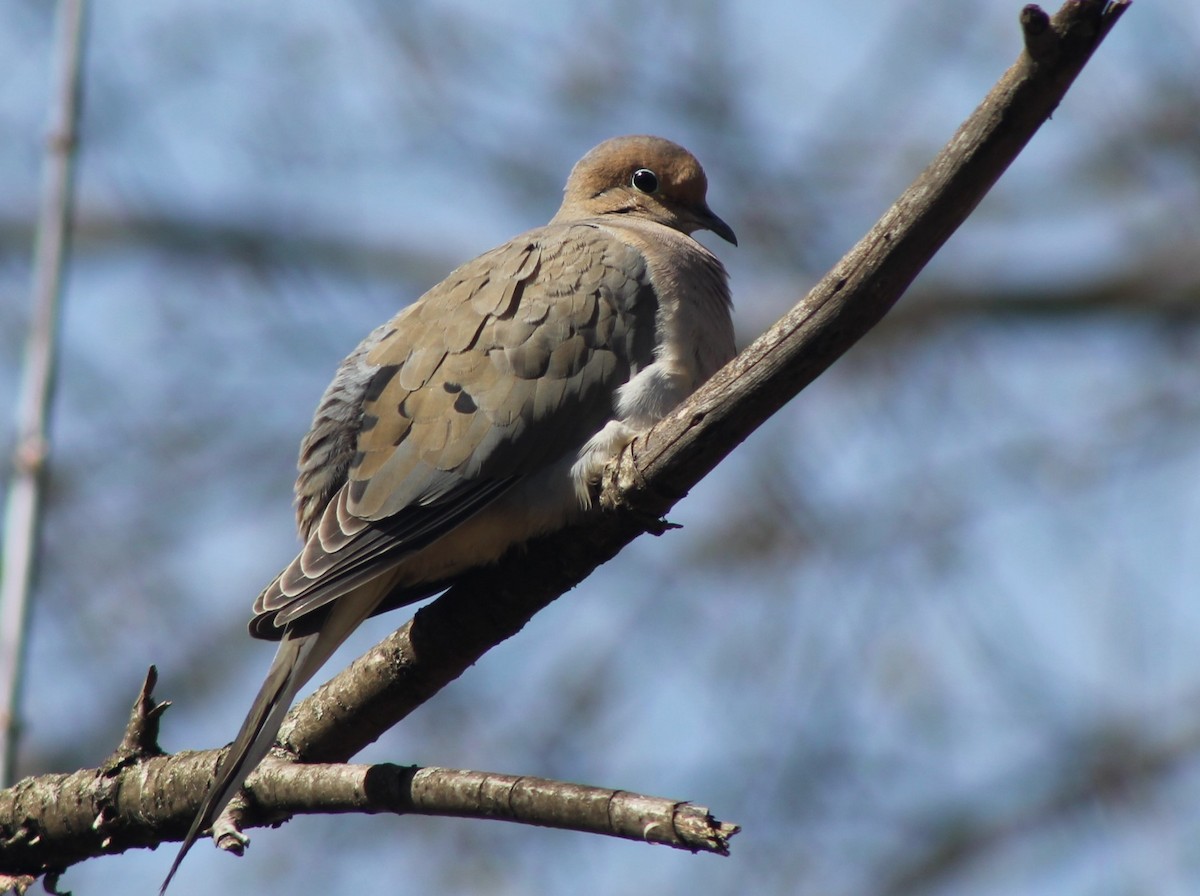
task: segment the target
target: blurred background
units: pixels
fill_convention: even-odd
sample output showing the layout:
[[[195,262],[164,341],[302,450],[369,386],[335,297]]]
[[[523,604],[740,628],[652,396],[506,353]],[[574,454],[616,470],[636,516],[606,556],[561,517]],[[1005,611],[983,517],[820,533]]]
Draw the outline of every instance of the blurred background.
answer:
[[[1182,894],[1200,891],[1200,17],[1191,4],[1134,4],[1051,120],[883,324],[730,457],[671,514],[685,529],[636,543],[362,755],[366,759],[548,776],[699,802],[743,828],[728,859],[497,823],[384,817],[306,818],[259,832],[241,861],[201,845],[183,866],[173,894],[315,892],[387,892],[522,894]],[[165,750],[216,747],[231,739],[273,652],[244,633],[251,600],[296,549],[289,495],[297,446],[332,370],[361,337],[466,259],[552,216],[570,165],[603,137],[652,132],[688,145],[709,170],[711,206],[738,230],[740,249],[703,235],[730,268],[743,345],[789,308],[901,192],[1018,54],[1017,3],[951,0],[828,3],[632,2],[301,0],[287,4],[139,0],[91,7],[75,247],[69,274],[41,574],[31,618],[20,775],[93,766],[115,747],[147,665],[160,666]],[[44,0],[0,4],[0,450],[7,459],[28,308],[29,265],[52,69],[53,6]],[[174,846],[88,862],[67,872],[61,886],[78,894],[154,892]],[[376,618],[337,659],[338,667],[407,618]]]

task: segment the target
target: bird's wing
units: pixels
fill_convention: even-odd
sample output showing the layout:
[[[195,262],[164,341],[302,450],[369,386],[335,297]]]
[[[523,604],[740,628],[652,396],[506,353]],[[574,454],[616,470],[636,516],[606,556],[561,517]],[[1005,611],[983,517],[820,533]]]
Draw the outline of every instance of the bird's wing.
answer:
[[[556,225],[532,231],[460,267],[378,333],[364,360],[372,372],[362,385],[361,414],[348,424],[358,427],[346,475],[312,526],[301,553],[257,599],[252,631],[262,637],[341,596],[456,527],[517,483],[581,447],[612,416],[614,391],[653,356],[656,297],[641,253],[589,225]]]

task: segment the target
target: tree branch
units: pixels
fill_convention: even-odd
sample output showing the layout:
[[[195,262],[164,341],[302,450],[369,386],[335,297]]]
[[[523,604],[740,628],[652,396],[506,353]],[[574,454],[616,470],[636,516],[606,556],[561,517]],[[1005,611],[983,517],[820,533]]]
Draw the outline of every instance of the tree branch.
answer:
[[[519,554],[466,578],[298,706],[280,733],[283,757],[305,763],[343,763],[459,675],[491,647],[518,632],[532,616],[645,531],[662,531],[654,523],[731,450],[824,370],[878,322],[1053,111],[1097,45],[1129,4],[1099,0],[1071,0],[1049,21],[1028,6],[1021,18],[1030,52],[1024,52],[936,158],[865,237],[790,312],[671,415],[633,443],[609,469],[600,500],[606,509],[574,528],[533,541]],[[216,750],[147,758],[123,770],[115,814],[105,821],[105,839],[94,838],[86,849],[68,837],[88,811],[68,817],[104,769],[26,781],[0,794],[0,872],[32,872],[65,867],[83,857],[181,838],[221,754]],[[279,762],[264,765],[247,783],[255,800],[233,820],[238,827],[280,819],[265,797],[282,771]],[[72,798],[33,805],[21,795],[45,785]]]
[[[985,857],[992,858],[1005,843],[1036,837],[1046,826],[1062,824],[1064,817],[1082,811],[1094,811],[1099,803],[1107,810],[1120,803],[1140,803],[1146,801],[1149,792],[1193,761],[1200,750],[1200,727],[1193,722],[1165,737],[1151,733],[1145,725],[1133,718],[1118,725],[1108,723],[1079,737],[1078,748],[1048,765],[1039,761],[991,785],[988,789],[1018,794],[1029,789],[1029,782],[1055,782],[1043,792],[1001,813],[980,813],[979,806],[987,799],[974,794],[957,804],[938,806],[927,823],[917,820],[912,826],[913,836],[875,891],[886,896],[907,896],[931,892],[971,863]],[[1188,708],[1196,706],[1195,698],[1182,702]],[[1186,713],[1171,713],[1176,722]]]
[[[530,544],[524,552],[465,579],[297,707],[281,733],[280,744],[300,761],[338,761],[353,755],[458,676],[492,646],[516,633],[536,612],[583,579],[646,529],[646,519],[657,519],[753,431],[838,358],[883,317],[931,257],[972,210],[1058,104],[1071,82],[1128,4],[1072,0],[1051,20],[1058,49],[1051,62],[1036,62],[1024,51],[937,157],[863,239],[789,313],[646,435],[638,438],[610,469],[600,502],[612,511]]]
[[[740,828],[716,821],[706,808],[684,802],[539,778],[460,770],[388,765],[303,765],[281,761],[266,765],[253,790],[253,802],[287,815],[350,812],[412,814],[496,819],[661,844],[687,850],[728,854],[728,841]]]
[[[57,82],[50,131],[48,135],[34,257],[31,297],[32,313],[16,428],[17,440],[13,450],[12,471],[4,513],[3,542],[0,552],[0,787],[12,780],[19,725],[18,710],[28,604],[35,572],[45,470],[49,451],[48,422],[57,366],[61,287],[68,251],[74,191],[75,156],[81,101],[81,74],[85,20],[84,0],[64,0],[59,6],[56,45]]]
[[[390,813],[497,819],[667,845],[680,849],[728,854],[729,840],[739,827],[715,820],[706,808],[690,803],[533,777],[397,765],[300,764],[269,760],[259,769],[247,794],[256,825],[277,824],[295,814]],[[27,779],[0,793],[3,838],[0,842],[0,892],[4,892],[5,875],[26,876],[64,869],[82,859],[183,837],[194,813],[194,803],[174,796],[211,776],[221,751],[190,752],[165,757],[156,745],[158,721],[167,704],[155,702],[151,694],[158,673],[152,667],[136,700],[120,746],[99,768]],[[240,852],[241,841],[225,847]]]

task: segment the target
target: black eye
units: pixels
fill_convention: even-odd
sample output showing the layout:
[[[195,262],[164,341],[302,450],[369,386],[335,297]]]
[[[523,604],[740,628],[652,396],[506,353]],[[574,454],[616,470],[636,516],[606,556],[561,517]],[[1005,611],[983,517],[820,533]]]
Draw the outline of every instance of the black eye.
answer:
[[[655,173],[647,169],[643,168],[635,171],[632,177],[631,183],[633,187],[641,192],[648,194],[653,194],[657,192],[659,188],[659,181]]]

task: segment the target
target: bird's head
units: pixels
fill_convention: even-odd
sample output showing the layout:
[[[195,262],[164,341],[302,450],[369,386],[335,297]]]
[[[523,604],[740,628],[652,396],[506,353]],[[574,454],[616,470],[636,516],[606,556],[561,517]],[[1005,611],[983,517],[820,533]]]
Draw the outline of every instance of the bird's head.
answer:
[[[698,160],[683,147],[663,138],[639,135],[612,138],[593,148],[574,167],[567,181],[563,203],[553,221],[560,222],[614,215],[622,215],[654,221],[687,234],[706,229],[737,246],[737,240],[732,228],[710,210],[706,202],[707,178]]]

